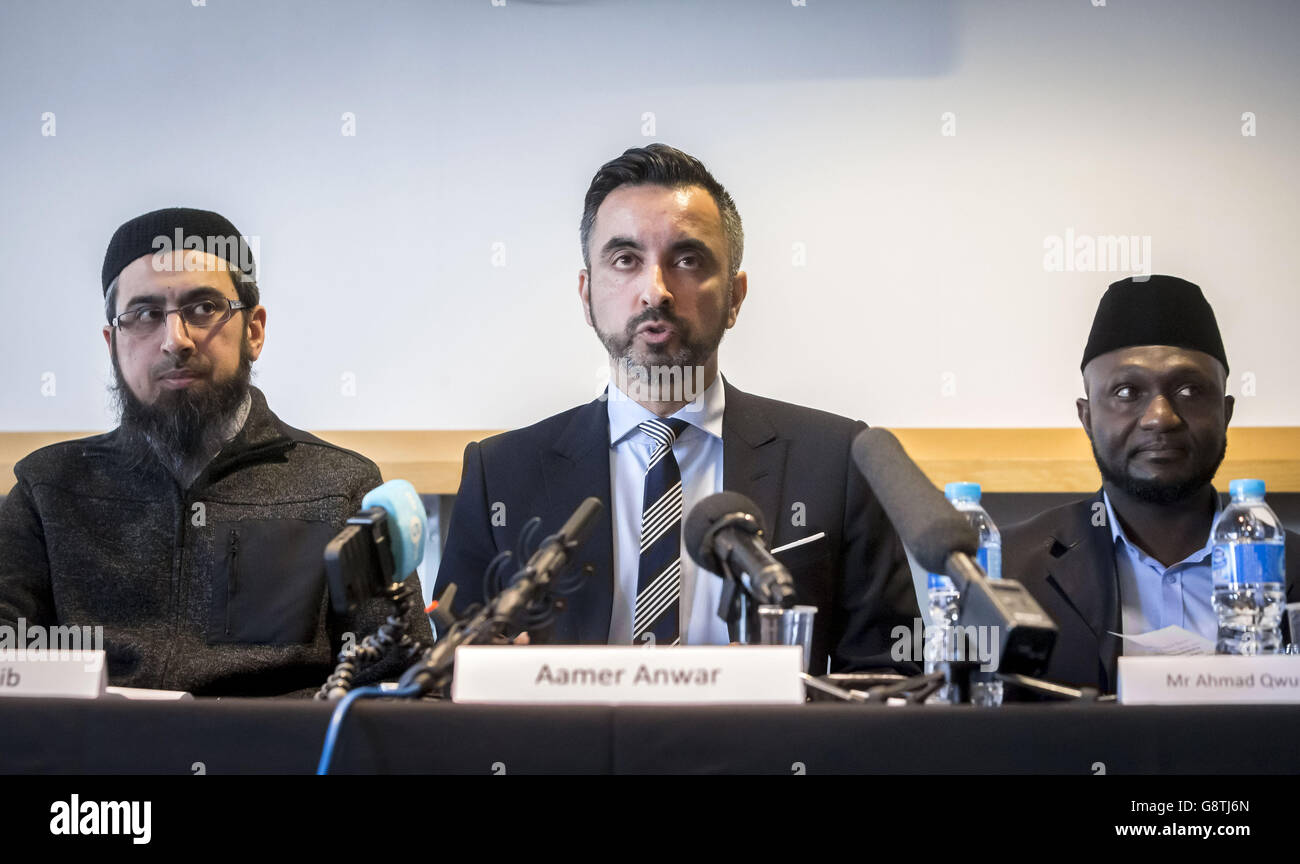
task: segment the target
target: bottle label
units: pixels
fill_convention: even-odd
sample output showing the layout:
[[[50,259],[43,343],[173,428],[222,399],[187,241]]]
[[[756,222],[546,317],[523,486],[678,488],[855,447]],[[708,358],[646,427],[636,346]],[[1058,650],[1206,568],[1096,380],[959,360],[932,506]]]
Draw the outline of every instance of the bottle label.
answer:
[[[1284,545],[1275,543],[1230,543],[1214,546],[1212,554],[1212,571],[1215,584],[1232,585],[1284,582]]]
[[[949,576],[932,573],[928,573],[928,589],[930,592],[955,590],[954,584]]]
[[[978,564],[988,577],[992,579],[1001,579],[1001,551],[1000,547],[989,545],[983,545],[978,549],[977,558]]]

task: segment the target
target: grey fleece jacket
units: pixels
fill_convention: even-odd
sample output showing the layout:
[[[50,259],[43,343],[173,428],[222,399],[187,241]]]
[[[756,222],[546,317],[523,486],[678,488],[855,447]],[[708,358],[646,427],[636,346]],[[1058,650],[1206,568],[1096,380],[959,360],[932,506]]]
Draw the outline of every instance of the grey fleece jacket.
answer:
[[[323,684],[348,633],[358,642],[381,625],[392,606],[376,600],[344,619],[330,609],[323,562],[324,546],[359,508],[363,495],[382,480],[372,461],[283,424],[269,409],[261,392],[252,388],[252,407],[243,428],[185,490],[151,453],[123,453],[119,431],[48,446],[25,457],[15,468],[17,483],[0,508],[0,624],[91,627],[102,624],[111,685],[183,690],[202,696],[302,694]],[[427,641],[432,637],[415,575],[410,576],[415,598],[407,631]],[[401,666],[390,660],[358,681],[398,674]]]

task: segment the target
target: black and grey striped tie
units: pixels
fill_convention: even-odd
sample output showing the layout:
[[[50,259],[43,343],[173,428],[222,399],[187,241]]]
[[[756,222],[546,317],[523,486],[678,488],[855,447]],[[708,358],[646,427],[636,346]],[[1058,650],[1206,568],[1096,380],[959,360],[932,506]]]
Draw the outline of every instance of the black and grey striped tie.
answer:
[[[658,444],[650,457],[644,483],[639,569],[633,628],[633,643],[638,644],[650,641],[644,634],[651,633],[655,644],[674,645],[680,641],[679,622],[681,520],[683,509],[683,491],[679,467],[672,451],[672,444],[689,424],[682,419],[644,421],[637,427]]]

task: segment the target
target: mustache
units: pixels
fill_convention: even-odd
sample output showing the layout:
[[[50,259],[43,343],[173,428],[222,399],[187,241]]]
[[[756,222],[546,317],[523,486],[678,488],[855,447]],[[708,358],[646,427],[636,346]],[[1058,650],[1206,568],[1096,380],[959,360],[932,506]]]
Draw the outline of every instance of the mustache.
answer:
[[[670,311],[657,308],[648,308],[628,321],[626,331],[629,337],[633,337],[639,327],[647,323],[664,323],[673,325],[680,332],[685,332],[685,328],[681,319]]]
[[[1164,436],[1145,439],[1131,445],[1129,451],[1130,456],[1144,451],[1153,450],[1179,449],[1189,451],[1193,449],[1193,443],[1188,436],[1173,435],[1175,436]]]
[[[151,366],[149,372],[151,378],[158,378],[173,373],[183,371],[199,376],[208,374],[211,365],[196,355],[188,361],[182,360],[169,360],[165,359]]]

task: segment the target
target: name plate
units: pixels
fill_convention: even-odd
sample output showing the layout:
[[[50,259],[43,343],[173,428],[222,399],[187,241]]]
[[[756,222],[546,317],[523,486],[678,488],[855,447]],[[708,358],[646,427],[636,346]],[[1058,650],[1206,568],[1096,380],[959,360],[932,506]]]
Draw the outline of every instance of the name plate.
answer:
[[[1300,704],[1300,657],[1287,655],[1237,656],[1231,655],[1200,655],[1196,656],[1123,656],[1119,657],[1118,701],[1124,704],[1142,705],[1191,704]]]
[[[11,696],[78,698],[99,698],[106,690],[106,656],[104,651],[19,651],[0,651],[0,697]]]
[[[671,647],[601,646],[464,646],[457,648],[452,693],[454,702],[494,704],[646,704],[669,705],[751,704],[801,704],[804,700],[801,646],[693,646]]]

